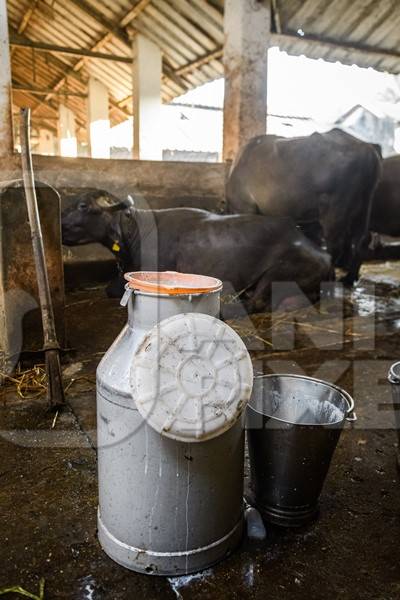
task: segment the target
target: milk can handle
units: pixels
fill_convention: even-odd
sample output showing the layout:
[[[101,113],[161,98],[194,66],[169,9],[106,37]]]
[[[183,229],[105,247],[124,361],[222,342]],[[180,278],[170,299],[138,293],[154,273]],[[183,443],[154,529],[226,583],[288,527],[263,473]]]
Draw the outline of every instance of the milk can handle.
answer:
[[[129,287],[129,286],[128,282],[125,286],[125,291],[120,301],[120,305],[124,307],[127,306],[129,300],[133,292],[133,289]]]

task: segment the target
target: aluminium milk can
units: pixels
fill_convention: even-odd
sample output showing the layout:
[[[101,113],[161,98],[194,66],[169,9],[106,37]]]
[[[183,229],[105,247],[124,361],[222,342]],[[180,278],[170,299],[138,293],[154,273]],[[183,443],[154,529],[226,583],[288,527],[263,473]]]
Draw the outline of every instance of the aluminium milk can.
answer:
[[[241,540],[243,529],[243,474],[244,432],[242,415],[251,394],[253,376],[250,358],[241,338],[219,319],[221,281],[208,277],[176,273],[137,272],[126,275],[128,282],[122,303],[128,303],[128,322],[97,368],[97,406],[99,490],[98,535],[103,550],[116,562],[135,571],[163,575],[180,575],[206,568],[231,552]]]

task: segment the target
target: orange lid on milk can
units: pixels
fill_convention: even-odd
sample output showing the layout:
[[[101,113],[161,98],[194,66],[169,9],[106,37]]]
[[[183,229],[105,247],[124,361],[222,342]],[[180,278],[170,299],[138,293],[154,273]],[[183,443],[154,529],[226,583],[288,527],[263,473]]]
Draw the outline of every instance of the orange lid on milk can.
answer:
[[[155,271],[137,271],[126,273],[124,276],[128,283],[129,288],[142,292],[170,295],[195,294],[210,293],[222,290],[222,282],[218,279],[208,276],[170,271],[159,272]]]

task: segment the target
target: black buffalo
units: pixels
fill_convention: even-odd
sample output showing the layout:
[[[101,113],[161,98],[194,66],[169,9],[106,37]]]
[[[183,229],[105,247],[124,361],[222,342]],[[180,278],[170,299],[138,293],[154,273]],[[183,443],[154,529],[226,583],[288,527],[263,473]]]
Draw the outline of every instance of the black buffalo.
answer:
[[[373,199],[372,205],[370,225],[370,230],[377,233],[394,237],[400,237],[400,156],[393,156],[382,161],[382,174]]]
[[[325,133],[315,133],[310,136],[290,139],[268,135],[253,138],[240,152],[231,169],[226,189],[227,211],[231,213],[249,213],[290,217],[311,237],[316,240],[324,238],[328,250],[335,266],[341,267],[347,271],[344,282],[351,284],[357,279],[362,259],[362,252],[368,238],[371,201],[380,175],[380,157],[376,146],[365,143],[338,129]]]
[[[400,238],[400,156],[393,156],[382,161],[382,174],[374,195],[372,203],[370,226],[370,243],[365,255],[365,260],[387,260],[400,259],[400,244],[399,240],[393,241],[384,240],[381,236],[389,236],[395,238]]]
[[[99,242],[114,252],[120,264],[121,272],[136,270],[172,270],[210,275],[223,280],[227,290],[239,292],[248,312],[262,310],[268,305],[277,306],[284,296],[293,292],[293,285],[283,286],[271,300],[271,282],[295,282],[306,294],[311,295],[318,293],[321,281],[333,279],[329,255],[317,247],[298,230],[290,219],[277,217],[272,219],[259,215],[217,215],[204,210],[187,208],[151,210],[139,210],[116,201],[104,192],[98,191],[95,198],[92,192],[83,195],[62,212],[63,244],[72,245]]]

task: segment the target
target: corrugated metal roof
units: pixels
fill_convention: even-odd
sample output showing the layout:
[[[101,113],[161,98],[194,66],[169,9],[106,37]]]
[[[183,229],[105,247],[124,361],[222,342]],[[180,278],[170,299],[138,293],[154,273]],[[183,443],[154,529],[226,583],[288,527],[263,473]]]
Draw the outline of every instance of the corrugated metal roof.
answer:
[[[104,53],[127,58],[131,57],[131,39],[138,31],[152,40],[163,50],[163,72],[162,95],[165,103],[190,89],[223,75],[222,57],[223,31],[223,0],[8,0],[8,11],[11,34],[22,43],[37,42]],[[273,8],[273,43],[290,53],[395,72],[400,72],[400,0],[271,0]],[[132,112],[131,66],[127,63],[40,50],[13,45],[12,50],[12,70],[15,87],[13,100],[16,105],[30,105],[34,110],[34,120],[47,120],[48,125],[54,127],[58,104],[62,102],[70,106],[76,115],[82,140],[86,137],[86,106],[85,97],[88,77],[93,74],[108,86],[110,94],[110,113],[113,124],[119,122]],[[60,95],[39,96],[27,90],[56,90]]]
[[[29,41],[100,52],[127,58],[131,57],[131,39],[138,31],[152,40],[163,50],[163,69],[162,98],[166,102],[188,90],[223,75],[221,46],[223,41],[223,5],[221,0],[140,0],[133,3],[129,0],[15,0],[8,0],[8,14],[12,41],[23,43]],[[85,98],[88,76],[93,75],[105,83],[110,91],[110,113],[113,124],[119,122],[132,113],[132,81],[130,64],[88,57],[81,57],[14,45],[12,49],[12,66],[13,82],[20,90],[14,89],[13,98],[16,106],[29,104],[34,109],[33,124],[38,117],[42,122],[47,116],[49,126],[54,126],[54,120],[59,102],[67,104],[76,114],[81,140],[86,138],[86,105]],[[39,96],[29,90],[56,90],[60,95]]]
[[[275,36],[275,43],[283,50],[295,55],[304,55],[311,58],[321,58],[328,61],[337,61],[350,65],[355,64],[361,67],[371,67],[377,70],[400,74],[400,0],[272,0],[275,15],[274,22],[275,31],[284,35]]]

